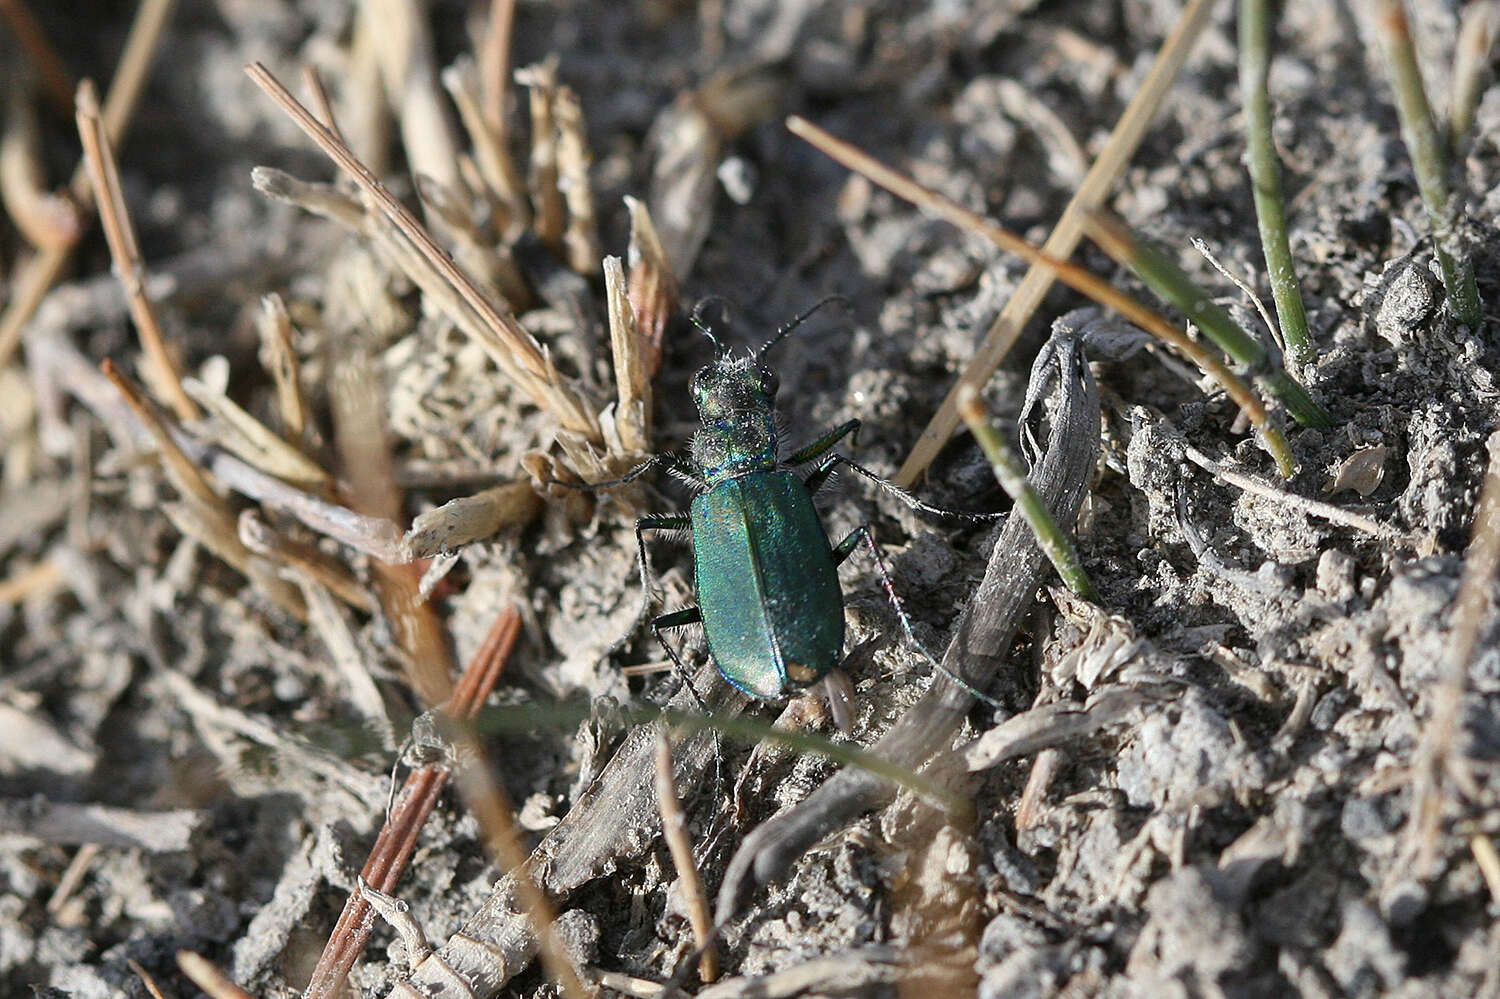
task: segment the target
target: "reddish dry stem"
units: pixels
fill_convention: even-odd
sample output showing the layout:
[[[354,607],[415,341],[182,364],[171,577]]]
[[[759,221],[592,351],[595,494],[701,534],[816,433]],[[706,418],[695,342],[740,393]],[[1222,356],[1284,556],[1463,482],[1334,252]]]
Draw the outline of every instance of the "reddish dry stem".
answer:
[[[68,114],[72,111],[74,83],[66,66],[29,9],[21,0],[0,0],[0,16],[22,49],[48,99],[59,113]]]
[[[445,764],[429,764],[410,773],[360,873],[372,888],[391,893],[413,854],[420,831],[452,774]],[[305,999],[335,995],[364,948],[373,929],[370,904],[359,892],[351,893],[304,992]],[[455,717],[468,719],[476,713],[493,689],[520,634],[521,616],[515,607],[499,616],[455,687],[450,709]]]

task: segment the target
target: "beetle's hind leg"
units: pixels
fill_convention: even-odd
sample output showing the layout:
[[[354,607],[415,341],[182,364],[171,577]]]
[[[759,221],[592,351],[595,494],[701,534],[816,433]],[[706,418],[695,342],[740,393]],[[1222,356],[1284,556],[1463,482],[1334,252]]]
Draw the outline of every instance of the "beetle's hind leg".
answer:
[[[693,684],[690,674],[678,654],[666,640],[663,631],[669,628],[683,627],[702,622],[701,609],[696,606],[689,606],[659,616],[653,619],[650,626],[654,636],[668,656],[675,670],[704,714],[710,713],[710,709]]]
[[[939,658],[926,648],[916,635],[910,619],[896,590],[883,554],[868,523],[862,523],[832,549],[835,566],[842,565],[862,543],[872,557],[889,601],[896,614],[907,637],[915,649],[949,680],[980,701],[998,710],[1003,710],[1003,706],[945,667]],[[839,458],[831,455],[830,461]]]

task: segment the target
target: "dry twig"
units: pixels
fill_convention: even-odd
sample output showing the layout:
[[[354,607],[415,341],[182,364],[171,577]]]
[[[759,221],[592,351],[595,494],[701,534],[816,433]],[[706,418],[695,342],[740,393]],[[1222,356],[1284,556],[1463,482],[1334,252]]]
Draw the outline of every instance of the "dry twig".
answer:
[[[655,757],[656,773],[656,792],[663,832],[679,877],[697,947],[705,949],[699,961],[699,978],[705,983],[711,983],[718,978],[717,951],[711,946],[712,921],[686,824],[686,820],[674,781],[670,739],[665,731],[659,731]]]
[[[134,112],[152,57],[175,0],[141,0],[102,111],[103,131],[111,144],[118,146],[123,138],[126,125]],[[73,243],[67,246],[47,249],[31,260],[12,281],[10,300],[0,319],[0,368],[4,367],[19,343],[25,326],[70,259]],[[80,162],[73,175],[68,190],[80,207],[87,207],[89,187],[85,166]]]
[[[1083,234],[1084,212],[1101,204],[1143,138],[1153,116],[1214,10],[1212,0],[1193,0],[1184,9],[1171,35],[1164,41],[1152,69],[1116,125],[1106,145],[1084,179],[1041,250],[1053,258],[1066,258],[1073,252]],[[967,383],[980,390],[1007,353],[1048,290],[1056,272],[1047,266],[1033,264],[988,332],[968,365],[922,432],[894,481],[903,487],[910,486],[930,464],[958,426],[957,402],[959,385]]]

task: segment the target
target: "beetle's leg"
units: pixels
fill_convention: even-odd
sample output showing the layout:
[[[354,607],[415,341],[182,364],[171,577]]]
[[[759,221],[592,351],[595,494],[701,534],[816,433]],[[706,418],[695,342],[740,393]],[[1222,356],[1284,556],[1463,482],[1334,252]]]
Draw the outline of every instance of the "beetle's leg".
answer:
[[[809,444],[798,449],[786,457],[782,463],[786,465],[801,465],[821,458],[834,448],[844,438],[853,434],[856,438],[862,422],[857,419],[852,419],[835,428]]]
[[[862,542],[872,557],[886,593],[908,639],[919,653],[951,681],[980,701],[998,710],[1003,710],[1003,706],[942,665],[940,659],[927,649],[916,636],[910,619],[896,590],[882,552],[874,538],[873,533],[867,522],[857,527],[832,550],[835,565],[841,565]]]
[[[845,465],[900,500],[910,508],[935,516],[971,522],[993,522],[1005,518],[1007,513],[971,513],[938,507],[923,501],[894,483],[840,454],[831,454],[824,462],[825,466]],[[821,466],[818,472],[824,471]]]
[[[686,626],[702,622],[701,609],[696,606],[690,606],[655,617],[651,623],[651,630],[657,641],[666,652],[680,678],[705,714],[711,711],[697,691],[685,666],[676,652],[666,640],[662,632],[666,629]]]

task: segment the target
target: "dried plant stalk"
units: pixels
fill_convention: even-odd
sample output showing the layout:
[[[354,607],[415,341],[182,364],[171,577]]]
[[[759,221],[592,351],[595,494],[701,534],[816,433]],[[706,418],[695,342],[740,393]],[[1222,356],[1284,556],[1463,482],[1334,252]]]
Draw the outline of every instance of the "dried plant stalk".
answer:
[[[29,78],[22,76],[7,88],[4,134],[0,138],[0,198],[10,219],[29,244],[41,250],[64,250],[76,242],[83,231],[78,211],[71,202],[48,189],[43,166],[39,127]]]
[[[472,145],[477,163],[486,185],[498,200],[504,211],[499,227],[501,240],[507,240],[524,231],[531,221],[526,186],[508,146],[502,115],[499,126],[490,118],[479,94],[478,74],[471,58],[462,57],[442,73],[442,81],[453,100]]]
[[[533,211],[532,228],[542,243],[558,251],[562,249],[565,224],[565,201],[559,185],[557,130],[554,110],[557,93],[557,64],[555,58],[516,71],[516,81],[528,87],[531,122],[531,143],[528,182]]]
[[[256,468],[305,489],[325,496],[332,494],[332,482],[327,472],[299,450],[272,432],[227,396],[194,379],[188,379],[183,386],[189,396],[218,420],[218,442]]]
[[[589,170],[592,163],[592,155],[588,147],[582,110],[578,97],[571,88],[559,86],[554,103],[554,113],[558,131],[558,157],[559,185],[568,213],[564,244],[565,255],[570,267],[580,274],[591,274],[598,265],[600,254],[598,229]]]
[[[177,962],[180,970],[212,999],[255,999],[255,997],[232,981],[223,971],[207,959],[192,951],[182,950],[177,953]]]
[[[452,773],[446,763],[426,764],[410,774],[391,808],[362,869],[361,877],[378,891],[393,892],[415,849],[418,835]],[[493,689],[521,631],[521,614],[513,607],[498,617],[455,687],[445,711],[458,718],[473,718]],[[325,999],[337,993],[365,945],[373,927],[369,914],[369,903],[360,892],[353,892],[348,899],[304,993],[304,999]]]
[[[1192,0],[1184,8],[1173,31],[1164,42],[1149,73],[1116,124],[1109,139],[1041,249],[1052,258],[1065,259],[1072,254],[1083,234],[1083,212],[1101,203],[1142,140],[1154,114],[1214,11],[1212,0]],[[908,488],[929,465],[949,439],[960,422],[956,407],[959,384],[966,383],[982,390],[1050,288],[1055,273],[1049,266],[1033,264],[991,327],[962,374],[922,432],[894,481]]]
[[[403,542],[411,559],[426,558],[454,550],[465,544],[489,538],[505,528],[527,522],[540,511],[540,500],[529,482],[517,482],[494,487],[466,497],[458,498],[417,516]]]
[[[91,82],[86,79],[79,87],[77,98],[77,124],[100,218],[110,250],[116,274],[126,294],[130,310],[157,389],[170,404],[180,420],[191,421],[199,416],[198,410],[183,389],[179,372],[168,348],[154,309],[145,292],[146,275],[138,244],[124,199],[112,150],[103,127],[96,95]]]
[[[298,447],[306,447],[309,408],[300,383],[300,364],[295,348],[292,323],[282,298],[274,293],[264,297],[257,325],[262,341],[261,362],[273,380],[281,426],[285,438]]]
[[[75,86],[67,67],[23,0],[3,0],[0,4],[0,16],[19,45],[48,99],[59,113],[65,114],[72,109]]]
[[[657,800],[665,838],[680,880],[697,946],[704,949],[699,962],[699,977],[705,984],[715,981],[719,974],[717,953],[711,944],[712,920],[687,828],[686,819],[675,784],[670,740],[665,730],[658,732],[655,755]]]
[[[666,330],[676,312],[679,302],[678,286],[671,264],[658,236],[648,206],[643,202],[628,196],[624,199],[630,215],[630,239],[628,251],[629,275],[629,303],[636,322],[647,380],[654,379],[661,368]]]
[[[410,241],[406,263],[414,269],[407,274],[428,294],[440,294],[439,283],[450,293],[439,300],[453,320],[480,343],[495,362],[540,407],[557,418],[564,428],[594,443],[603,442],[595,414],[558,373],[547,354],[510,314],[499,310],[437,244],[432,237],[336,136],[319,123],[264,67],[256,63],[247,72],[266,93],[282,107],[314,142],[352,177],[379,210],[380,216]],[[461,300],[463,308],[454,307]]]
[[[900,197],[1031,262],[1034,269],[1041,268],[1165,342],[1213,377],[1258,429],[1267,448],[1275,458],[1282,475],[1290,478],[1296,466],[1285,438],[1251,388],[1218,357],[1160,315],[1084,269],[1039,250],[1007,230],[937,194],[883,164],[856,147],[834,137],[795,115],[788,120],[788,128],[840,163]]]
[[[627,451],[644,452],[650,449],[652,395],[645,340],[641,335],[629,300],[625,291],[625,280],[619,258],[611,256],[604,259],[605,284],[613,362],[618,394],[614,423],[622,446]]]
[[[241,511],[238,521],[238,537],[251,551],[285,565],[292,571],[325,588],[347,604],[365,613],[375,613],[379,608],[374,596],[349,572],[345,565],[314,546],[290,538],[270,527],[252,510]]]
[[[134,19],[102,112],[103,130],[111,145],[119,145],[128,122],[134,112],[154,52],[175,0],[142,0]],[[24,328],[48,291],[60,276],[71,256],[71,246],[48,249],[32,259],[12,283],[9,302],[0,318],[0,368],[4,368],[19,343]],[[74,201],[85,211],[89,206],[90,187],[85,166],[80,162],[73,175],[69,188]]]
[[[393,107],[412,174],[429,176],[448,187],[457,183],[457,144],[438,82],[426,4],[413,0],[362,0],[360,15],[376,27],[372,34],[386,94]]]

